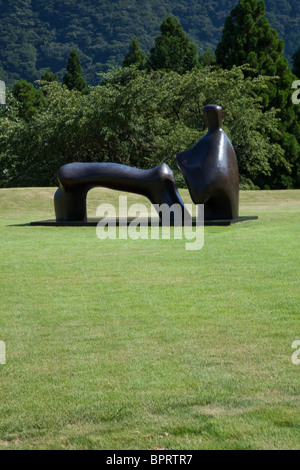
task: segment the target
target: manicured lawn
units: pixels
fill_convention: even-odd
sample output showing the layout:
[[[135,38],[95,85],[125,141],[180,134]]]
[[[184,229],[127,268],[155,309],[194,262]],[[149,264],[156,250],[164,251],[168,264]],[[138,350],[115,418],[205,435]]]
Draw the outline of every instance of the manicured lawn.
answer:
[[[293,341],[300,338],[300,191],[241,192],[240,215],[259,215],[258,220],[227,227],[206,227],[205,244],[201,251],[185,251],[183,240],[98,240],[95,228],[68,228],[34,227],[26,225],[30,221],[53,218],[53,188],[0,190],[0,339],[6,343],[7,363],[0,366],[0,449],[300,449],[300,366],[292,365]],[[99,202],[116,202],[118,193],[102,189],[93,191],[89,198],[89,215],[94,216]],[[130,195],[129,202],[143,199]],[[188,201],[187,191],[182,191],[183,197]]]

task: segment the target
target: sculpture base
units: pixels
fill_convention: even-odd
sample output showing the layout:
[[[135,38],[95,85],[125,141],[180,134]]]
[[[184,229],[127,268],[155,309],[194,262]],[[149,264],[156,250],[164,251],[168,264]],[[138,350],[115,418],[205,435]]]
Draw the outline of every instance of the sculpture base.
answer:
[[[101,219],[99,218],[89,218],[84,221],[63,221],[49,220],[33,222],[30,223],[31,226],[40,226],[63,227],[96,227]],[[259,218],[256,216],[241,216],[234,219],[210,220],[205,220],[204,223],[205,226],[229,226],[238,223],[251,220],[256,220]],[[157,225],[162,226],[162,222],[158,218],[152,219],[150,217],[140,218],[141,226],[151,226],[151,222]],[[127,219],[117,218],[116,223],[117,226],[124,226],[129,225],[132,221],[137,219],[134,217],[132,217]],[[193,226],[196,226],[196,219],[194,216],[193,221]],[[110,222],[110,218],[105,221]]]

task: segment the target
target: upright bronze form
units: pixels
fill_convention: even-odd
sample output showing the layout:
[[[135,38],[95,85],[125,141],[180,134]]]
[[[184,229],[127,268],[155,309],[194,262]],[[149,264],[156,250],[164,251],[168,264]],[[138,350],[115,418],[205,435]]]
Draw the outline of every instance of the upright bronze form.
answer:
[[[209,105],[204,108],[205,117],[208,127],[208,132],[195,146],[188,150],[181,152],[176,158],[178,166],[183,174],[189,190],[192,200],[196,204],[204,204],[205,214],[205,220],[236,219],[238,215],[239,191],[239,173],[236,155],[232,145],[229,139],[222,129],[222,107],[215,105]]]
[[[54,201],[57,222],[82,221],[87,220],[86,199],[88,191],[95,187],[100,186],[116,190],[126,191],[146,196],[152,204],[159,205],[166,204],[170,207],[176,204],[181,215],[185,214],[184,206],[177,189],[173,173],[169,167],[164,163],[150,170],[143,170],[113,163],[71,163],[60,168],[58,175],[60,186],[55,195]],[[236,156],[233,148],[228,138],[222,129],[222,107],[215,105],[207,105],[204,110],[209,132],[192,148],[180,153],[177,157],[177,162],[186,182],[192,199],[195,204],[204,204],[205,210],[205,220],[237,219],[238,215],[239,183],[239,176]]]

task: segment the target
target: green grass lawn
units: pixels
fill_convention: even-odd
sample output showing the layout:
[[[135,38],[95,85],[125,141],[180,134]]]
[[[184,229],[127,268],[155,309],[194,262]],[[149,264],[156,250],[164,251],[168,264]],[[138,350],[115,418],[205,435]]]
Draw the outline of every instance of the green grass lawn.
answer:
[[[241,192],[240,215],[258,215],[260,219],[226,227],[205,227],[205,245],[201,251],[186,251],[184,240],[98,240],[95,228],[33,227],[26,225],[31,221],[53,218],[53,188],[0,189],[0,251],[1,269],[0,292],[0,339],[6,343],[7,363],[0,366],[0,449],[300,449],[300,367],[292,364],[292,342],[300,337],[299,241],[300,229],[300,191],[277,191]],[[99,188],[89,195],[89,216],[95,216],[96,206],[102,202],[116,202],[118,193]],[[144,200],[131,195],[128,202]],[[183,198],[188,202],[187,191],[182,191]]]

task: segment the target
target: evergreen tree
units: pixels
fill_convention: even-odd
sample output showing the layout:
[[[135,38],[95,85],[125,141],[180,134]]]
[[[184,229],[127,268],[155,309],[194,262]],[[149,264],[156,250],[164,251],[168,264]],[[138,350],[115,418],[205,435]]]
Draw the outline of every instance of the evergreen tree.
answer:
[[[207,50],[207,51],[199,56],[199,65],[202,67],[215,65],[216,61],[216,57],[215,56],[211,51],[212,50]]]
[[[45,72],[42,76],[41,78],[42,80],[50,83],[56,81],[57,79],[57,74],[52,73],[49,67],[48,67]]]
[[[234,65],[247,63],[252,67],[266,74],[276,61],[278,54],[282,54],[284,46],[284,42],[279,39],[276,31],[270,27],[269,23],[265,16],[265,4],[263,0],[240,0],[237,6],[232,10],[230,15],[226,20],[222,35],[221,41],[218,45],[216,51],[217,62],[223,67],[228,68]],[[273,68],[272,72],[276,71]]]
[[[19,117],[23,119],[28,122],[33,117],[38,114],[38,109],[44,105],[44,96],[41,90],[36,90],[32,84],[22,79],[15,83],[13,90],[13,95],[20,104],[19,113]]]
[[[173,15],[169,15],[166,20],[163,21],[160,27],[161,33],[155,40],[155,47],[150,50],[148,61],[148,68],[155,70],[175,71],[180,73],[184,73],[193,69],[197,64],[197,48],[187,37],[180,23]]]
[[[73,49],[70,54],[67,65],[66,69],[68,73],[63,77],[63,82],[69,90],[73,90],[73,89],[77,90],[81,92],[83,91],[87,84],[85,80],[82,75],[82,70],[79,57],[75,49]]]
[[[142,51],[140,47],[139,41],[137,40],[136,36],[134,36],[132,42],[131,42],[129,47],[129,51],[125,57],[123,63],[123,67],[128,67],[132,65],[136,65],[139,69],[144,69],[145,67],[146,56]]]
[[[293,58],[293,72],[299,79],[300,77],[300,46],[299,49],[294,53]]]
[[[289,187],[300,184],[300,140],[299,109],[291,102],[291,85],[294,79],[287,60],[283,57],[284,42],[280,40],[277,31],[272,29],[265,15],[265,4],[263,0],[240,0],[227,19],[223,31],[222,38],[216,49],[216,56],[217,64],[224,68],[230,68],[235,65],[249,64],[253,70],[248,72],[249,75],[257,76],[262,75],[275,76],[279,78],[271,80],[262,96],[264,109],[269,109],[273,107],[279,110],[278,115],[281,121],[280,128],[280,136],[275,137],[285,151],[292,169],[292,174],[278,172],[272,175],[269,184],[273,187]]]
[[[2,67],[1,65],[0,68],[0,80],[4,81],[7,85],[8,81],[8,76],[7,74]]]

